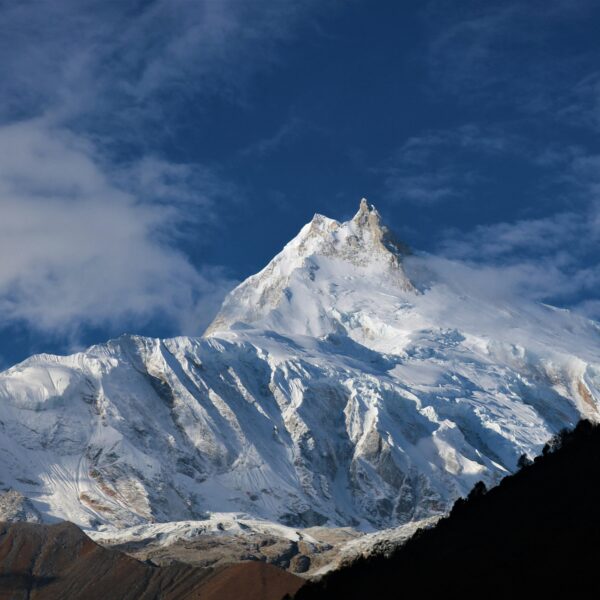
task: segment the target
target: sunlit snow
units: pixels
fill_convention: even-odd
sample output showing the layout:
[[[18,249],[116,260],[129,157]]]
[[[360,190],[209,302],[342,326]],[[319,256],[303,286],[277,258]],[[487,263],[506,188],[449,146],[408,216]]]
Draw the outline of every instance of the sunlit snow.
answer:
[[[22,491],[46,520],[68,519],[86,528],[127,527],[157,522],[202,520],[214,513],[240,513],[249,519],[274,521],[291,527],[319,524],[354,526],[369,530],[399,525],[442,513],[480,479],[491,485],[515,469],[520,454],[536,454],[553,433],[585,416],[597,420],[600,395],[600,328],[576,314],[530,303],[502,292],[502,281],[486,289],[472,283],[465,265],[408,252],[381,224],[376,210],[364,201],[355,217],[345,224],[316,215],[267,267],[232,291],[205,337],[161,340],[128,335],[69,357],[35,356],[0,374],[0,486]]]

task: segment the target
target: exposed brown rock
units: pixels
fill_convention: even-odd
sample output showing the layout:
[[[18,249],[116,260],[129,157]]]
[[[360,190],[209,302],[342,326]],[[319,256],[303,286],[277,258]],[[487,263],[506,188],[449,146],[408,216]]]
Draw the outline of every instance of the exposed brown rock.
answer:
[[[257,562],[245,562],[233,565],[216,573],[215,575],[208,579],[201,589],[201,600],[280,600],[287,594],[294,595],[306,581],[267,563]]]
[[[66,522],[52,525],[26,523],[0,523],[0,600],[104,600],[108,598],[112,600],[182,600],[195,599],[278,600],[288,593],[295,593],[305,581],[270,565],[257,562],[249,562],[218,569],[201,569],[178,563],[163,567],[141,562],[120,552],[99,546],[74,525]]]
[[[311,561],[307,555],[303,554],[298,554],[294,556],[290,562],[290,570],[295,573],[306,573],[310,569]]]
[[[362,533],[350,528],[337,528],[315,527],[302,530],[305,535],[298,541],[293,541],[275,534],[255,531],[241,532],[236,534],[218,533],[201,533],[196,536],[176,539],[167,543],[163,540],[154,538],[144,539],[133,538],[125,542],[108,538],[97,541],[105,547],[120,551],[141,561],[148,561],[159,566],[167,566],[177,562],[184,563],[194,567],[203,567],[221,568],[231,564],[247,561],[258,561],[270,564],[306,578],[318,576],[322,568],[337,565],[345,554],[344,549],[346,542],[363,537]],[[305,555],[308,560],[308,569],[299,571],[294,558],[299,555]],[[366,550],[362,547],[355,550],[350,549],[351,554],[357,553],[362,554]],[[302,565],[307,566],[307,560],[299,559]]]
[[[592,413],[598,413],[598,409],[594,400],[589,390],[583,381],[579,380],[578,383],[578,390],[579,394],[588,407],[591,409]]]

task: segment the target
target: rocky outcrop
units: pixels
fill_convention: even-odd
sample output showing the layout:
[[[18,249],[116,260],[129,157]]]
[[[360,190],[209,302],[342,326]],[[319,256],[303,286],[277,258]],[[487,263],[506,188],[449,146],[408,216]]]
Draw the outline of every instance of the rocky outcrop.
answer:
[[[21,493],[15,490],[10,490],[0,493],[0,522],[21,522],[40,523],[42,519],[39,513],[28,499],[24,497]]]

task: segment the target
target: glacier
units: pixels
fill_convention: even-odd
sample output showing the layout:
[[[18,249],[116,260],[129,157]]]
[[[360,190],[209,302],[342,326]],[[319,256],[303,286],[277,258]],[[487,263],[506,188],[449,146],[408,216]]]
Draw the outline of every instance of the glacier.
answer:
[[[536,455],[553,434],[583,417],[597,421],[600,396],[600,325],[579,315],[504,293],[501,280],[487,286],[475,285],[465,265],[410,250],[393,236],[373,206],[363,199],[357,214],[345,223],[318,215],[261,271],[229,293],[218,315],[203,336],[160,339],[127,335],[70,356],[36,355],[0,374],[0,488],[20,493],[43,521],[68,520],[90,530],[207,519],[212,514],[231,513],[295,528],[319,525],[353,527],[367,531],[399,526],[442,514],[480,479],[490,486],[516,469],[520,455]]]

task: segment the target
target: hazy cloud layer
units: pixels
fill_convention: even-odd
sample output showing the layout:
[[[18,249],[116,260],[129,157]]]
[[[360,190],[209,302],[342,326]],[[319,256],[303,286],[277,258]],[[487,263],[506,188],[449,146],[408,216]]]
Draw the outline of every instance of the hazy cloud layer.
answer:
[[[277,55],[276,45],[294,36],[294,27],[317,4],[312,0],[247,2],[243,0],[163,0],[128,2],[101,2],[97,0],[60,0],[50,3],[39,0],[24,0],[22,3],[0,3],[0,18],[3,24],[3,34],[0,40],[0,74],[3,80],[4,113],[10,115],[50,110],[64,118],[79,118],[90,121],[111,116],[110,125],[126,116],[128,120],[159,115],[163,119],[179,100],[215,94],[229,95],[233,101],[239,101],[248,80],[258,71],[273,65]],[[112,113],[116,108],[123,111],[121,115]]]
[[[545,193],[563,198],[561,209],[536,218],[527,218],[478,226],[468,232],[449,230],[440,239],[439,252],[445,256],[461,260],[484,274],[485,285],[494,290],[493,277],[505,290],[535,299],[575,307],[595,319],[600,319],[597,291],[600,285],[600,265],[598,258],[600,243],[600,155],[586,154],[582,148],[572,147],[559,148],[551,144],[541,147],[519,145],[525,150],[532,170],[536,164],[541,166],[540,177],[545,180]]]
[[[600,287],[600,265],[598,261],[598,249],[600,245],[600,202],[597,198],[579,211],[563,212],[542,218],[499,223],[478,227],[467,234],[449,230],[440,245],[440,254],[457,259],[470,268],[474,279],[480,281],[482,287],[490,293],[517,296],[574,307],[590,317],[600,321],[600,305],[597,300],[597,291]]]
[[[593,17],[593,12],[597,7],[593,0],[535,0],[520,2],[516,0],[479,2],[470,0],[454,5],[436,1],[430,2],[424,10],[429,36],[426,52],[429,74],[437,89],[459,96],[461,101],[468,104],[485,102],[484,106],[510,105],[519,111],[532,113],[552,103],[551,99],[565,92],[564,83],[575,76],[581,60],[574,43],[573,52],[558,56],[552,56],[552,47],[560,43],[560,36],[570,29],[575,31],[584,22]]]

